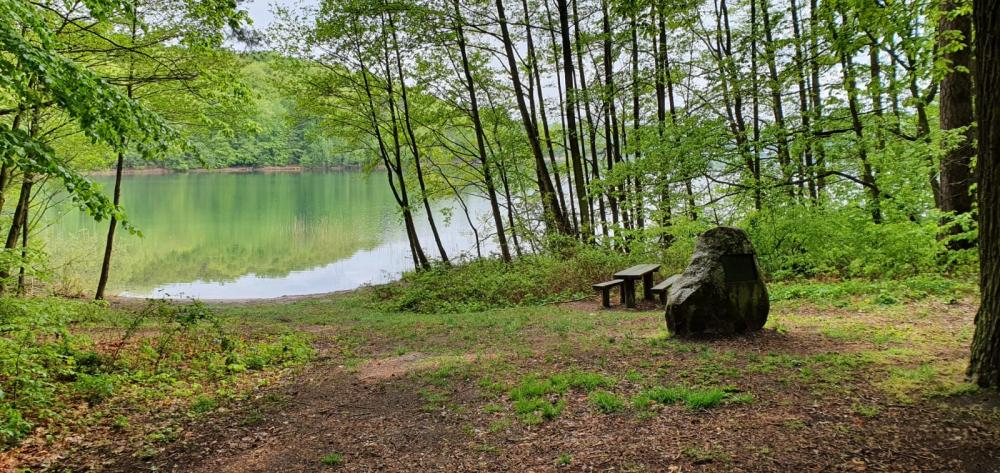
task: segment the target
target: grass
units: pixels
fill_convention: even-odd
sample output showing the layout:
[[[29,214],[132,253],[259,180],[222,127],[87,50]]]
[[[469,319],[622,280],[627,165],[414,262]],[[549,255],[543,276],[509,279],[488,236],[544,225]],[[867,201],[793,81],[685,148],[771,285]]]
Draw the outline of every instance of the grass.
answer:
[[[594,391],[589,397],[591,403],[595,405],[599,412],[606,414],[610,414],[624,409],[625,405],[625,401],[620,397],[612,393],[605,391]]]
[[[341,466],[344,461],[343,454],[335,452],[329,453],[321,457],[321,461],[324,465],[331,466]]]
[[[683,340],[664,333],[661,312],[593,311],[575,306],[541,305],[526,299],[507,306],[472,307],[458,304],[443,312],[419,313],[392,306],[395,297],[370,289],[321,299],[212,307],[212,319],[198,322],[160,362],[167,374],[138,376],[135,371],[104,362],[114,338],[72,342],[78,374],[54,387],[48,401],[57,414],[62,406],[86,404],[92,414],[85,423],[65,425],[66,433],[109,428],[140,438],[138,450],[153,452],[183,436],[186,421],[197,424],[234,405],[249,402],[245,394],[280,380],[314,356],[313,344],[323,351],[322,360],[352,376],[365,369],[366,363],[420,352],[423,358],[407,376],[379,383],[401,383],[427,415],[445,418],[458,414],[475,429],[472,445],[492,445],[507,453],[504,438],[523,437],[525,429],[549,429],[557,436],[572,426],[629,419],[622,412],[653,422],[677,421],[677,416],[718,417],[705,414],[710,410],[775,409],[804,402],[839,411],[840,415],[884,420],[883,406],[965,394],[975,389],[962,379],[971,318],[962,305],[941,305],[945,297],[967,297],[966,285],[927,279],[907,284],[777,284],[767,333],[755,339]],[[130,312],[89,306],[70,311],[77,333],[123,333]],[[140,327],[144,342],[130,347],[126,367],[152,366],[156,361],[156,337],[169,323],[147,320]],[[236,421],[249,428],[273,418],[262,411],[284,409],[288,399],[276,393],[252,400],[262,408],[241,413]],[[682,456],[693,462],[724,462],[728,453],[703,446],[687,448]],[[217,323],[233,336],[227,355],[215,330]],[[147,427],[145,418],[166,406],[172,406]],[[162,419],[180,412],[183,424],[165,423]],[[811,418],[786,428],[816,428]],[[28,414],[21,420],[40,425],[44,417]],[[25,429],[7,412],[8,427]],[[573,467],[586,460],[578,452]]]
[[[722,405],[727,400],[737,403],[745,403],[753,401],[753,396],[746,394],[732,394],[721,388],[716,387],[706,388],[694,388],[678,386],[666,387],[661,386],[645,390],[632,399],[633,406],[641,412],[657,405],[667,405],[682,403],[691,410],[701,410],[708,409]]]

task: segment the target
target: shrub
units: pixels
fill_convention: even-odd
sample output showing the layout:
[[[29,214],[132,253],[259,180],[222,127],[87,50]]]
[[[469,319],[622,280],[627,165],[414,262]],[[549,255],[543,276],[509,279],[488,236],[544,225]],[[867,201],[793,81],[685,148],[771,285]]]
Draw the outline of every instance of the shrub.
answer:
[[[438,266],[429,270],[407,273],[396,283],[374,287],[372,292],[375,306],[381,310],[426,313],[449,313],[470,312],[521,305],[533,305],[574,299],[592,294],[590,286],[595,282],[609,278],[611,274],[628,266],[638,258],[598,248],[574,245],[557,252],[523,256],[508,264],[496,259],[477,260],[453,267]]]
[[[107,374],[92,374],[80,373],[77,378],[74,384],[74,391],[92,406],[99,404],[114,394],[116,381],[115,377]]]

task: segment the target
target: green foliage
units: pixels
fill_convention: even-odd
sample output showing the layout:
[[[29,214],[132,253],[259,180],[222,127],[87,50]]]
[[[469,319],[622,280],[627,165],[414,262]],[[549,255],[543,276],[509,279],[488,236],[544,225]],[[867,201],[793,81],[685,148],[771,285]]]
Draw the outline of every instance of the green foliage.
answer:
[[[343,464],[343,454],[334,452],[325,455],[321,458],[321,462],[326,465],[331,466],[339,466]]]
[[[111,397],[115,391],[116,380],[114,376],[105,374],[95,374],[79,373],[72,389],[91,405],[96,405]]]
[[[510,390],[508,394],[513,402],[515,412],[522,421],[529,424],[535,424],[558,417],[565,406],[565,401],[561,398],[564,393],[571,388],[589,392],[599,387],[612,387],[617,383],[612,379],[597,373],[572,371],[563,373],[558,373],[545,378],[534,375],[528,376]]]
[[[800,277],[881,278],[899,278],[940,271],[942,267],[941,256],[948,253],[943,242],[938,240],[939,228],[936,220],[929,219],[920,224],[907,220],[874,225],[861,209],[834,209],[823,207],[784,207],[759,213],[747,223],[746,227],[757,250],[762,265],[771,278],[779,280]]]
[[[289,334],[253,339],[232,335],[211,309],[197,302],[178,304],[155,301],[136,313],[112,311],[103,304],[74,302],[58,299],[23,299],[1,298],[0,304],[0,385],[0,446],[11,447],[38,426],[51,422],[66,422],[72,402],[84,400],[95,410],[108,403],[141,403],[144,397],[156,398],[171,395],[191,398],[190,411],[195,414],[208,412],[219,405],[220,397],[206,391],[209,387],[226,383],[243,371],[272,369],[302,362],[312,357],[312,350],[303,336]],[[88,335],[92,324],[114,327],[113,336],[98,343]]]
[[[857,297],[867,298],[881,305],[893,305],[903,301],[918,301],[933,297],[944,298],[948,300],[957,299],[975,292],[975,282],[961,279],[950,278],[937,274],[925,274],[897,280],[889,279],[870,280],[856,279],[834,282],[795,282],[771,284],[768,289],[771,301],[802,300],[820,304],[846,304],[849,299]]]
[[[478,260],[454,267],[439,266],[429,270],[405,274],[400,282],[374,288],[373,295],[378,307],[384,310],[426,313],[447,313],[470,312],[520,305],[534,305],[574,299],[592,294],[590,285],[597,281],[604,280],[616,271],[628,266],[632,260],[627,256],[597,248],[575,246],[557,254],[526,255],[509,264],[493,259]]]
[[[613,413],[622,410],[625,406],[624,400],[618,396],[608,391],[594,391],[589,397],[590,401],[595,405],[600,412],[607,414]]]
[[[743,403],[751,401],[753,397],[728,392],[724,389],[716,387],[702,388],[695,388],[677,386],[673,387],[655,387],[644,391],[634,397],[632,401],[634,407],[641,412],[646,410],[656,405],[668,405],[683,402],[689,409],[696,410],[707,409],[718,406],[724,402]]]

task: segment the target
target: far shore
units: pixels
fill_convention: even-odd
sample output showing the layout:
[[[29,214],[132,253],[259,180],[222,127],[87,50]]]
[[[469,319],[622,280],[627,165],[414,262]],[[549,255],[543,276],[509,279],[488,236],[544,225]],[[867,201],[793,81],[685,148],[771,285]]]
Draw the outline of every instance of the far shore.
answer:
[[[362,168],[358,165],[341,165],[317,167],[296,166],[275,166],[253,167],[245,166],[237,167],[215,168],[173,169],[160,167],[140,168],[131,168],[123,169],[123,175],[162,175],[184,173],[296,173],[320,171],[356,171]],[[113,176],[117,173],[114,168],[87,172],[87,176]]]

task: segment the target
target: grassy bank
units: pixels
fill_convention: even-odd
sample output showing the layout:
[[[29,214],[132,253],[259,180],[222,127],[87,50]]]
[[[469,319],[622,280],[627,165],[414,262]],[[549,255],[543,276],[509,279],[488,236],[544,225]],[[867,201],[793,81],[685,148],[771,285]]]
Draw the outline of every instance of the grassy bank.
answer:
[[[963,452],[979,451],[981,458],[996,458],[995,439],[1000,438],[1000,403],[963,382],[974,311],[974,282],[928,275],[893,281],[787,282],[770,284],[773,311],[765,332],[743,338],[684,341],[665,334],[662,310],[601,310],[588,285],[630,260],[578,252],[559,257],[524,260],[509,268],[489,261],[412,275],[392,285],[289,303],[268,302],[222,305],[103,305],[54,299],[2,300],[4,329],[2,365],[4,466],[134,469],[150,468],[225,471],[226,465],[252,464],[259,468],[428,470],[448,467],[460,470],[616,468],[625,470],[720,469],[839,468],[855,460],[875,465],[889,456],[903,465],[940,467],[962,461]],[[901,448],[924,451],[923,463],[892,455]],[[899,440],[899,432],[922,432]]]

